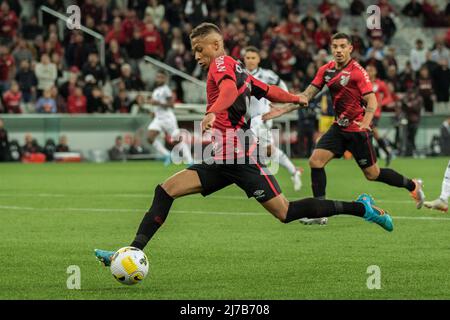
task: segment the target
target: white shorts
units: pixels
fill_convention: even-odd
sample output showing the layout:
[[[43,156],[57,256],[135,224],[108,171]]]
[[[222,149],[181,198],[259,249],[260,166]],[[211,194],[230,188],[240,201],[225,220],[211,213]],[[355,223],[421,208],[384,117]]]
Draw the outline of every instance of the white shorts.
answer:
[[[266,147],[273,144],[273,138],[271,130],[272,126],[272,120],[265,122],[262,121],[260,116],[258,117],[259,116],[252,118],[251,123],[251,129],[258,139],[259,145],[262,147]]]
[[[176,118],[172,117],[163,118],[159,118],[155,117],[152,121],[148,127],[148,130],[152,130],[162,132],[171,137],[171,138],[175,136],[179,133],[179,128],[177,123]]]

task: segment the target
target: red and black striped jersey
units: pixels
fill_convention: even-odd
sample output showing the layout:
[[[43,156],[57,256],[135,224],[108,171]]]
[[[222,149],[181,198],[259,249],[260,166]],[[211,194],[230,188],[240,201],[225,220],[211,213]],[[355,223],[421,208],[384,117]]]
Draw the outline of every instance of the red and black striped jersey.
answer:
[[[352,58],[342,69],[337,69],[335,60],[331,61],[324,65],[320,68],[311,84],[321,90],[325,84],[329,89],[332,97],[333,105],[335,111],[336,123],[340,124],[342,130],[347,131],[360,131],[359,127],[354,121],[362,121],[365,111],[365,103],[363,96],[373,92],[372,84],[367,73],[363,67]]]
[[[254,96],[258,99],[266,96],[269,86],[258,80],[248,73],[242,63],[233,59],[232,57],[224,55],[216,58],[210,65],[207,80],[207,112],[218,98],[220,89],[219,86],[224,79],[230,79],[235,82],[238,92],[238,96],[232,105],[225,111],[220,113],[216,113],[216,119],[213,126],[214,131],[219,131],[222,136],[222,141],[216,142],[215,149],[215,157],[222,159],[233,159],[243,157],[246,151],[249,147],[248,143],[241,142],[236,135],[236,131],[245,132],[251,128],[245,118],[250,102],[250,97]]]

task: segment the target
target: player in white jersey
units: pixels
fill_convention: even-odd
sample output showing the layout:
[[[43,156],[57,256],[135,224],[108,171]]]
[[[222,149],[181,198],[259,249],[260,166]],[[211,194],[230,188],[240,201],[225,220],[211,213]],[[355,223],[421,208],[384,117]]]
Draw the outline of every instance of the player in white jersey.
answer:
[[[438,210],[445,212],[449,211],[448,210],[448,200],[450,197],[450,160],[445,171],[444,178],[442,184],[441,194],[439,198],[435,200],[431,201],[427,201],[423,203],[426,208]]]
[[[270,111],[270,103],[267,99],[263,98],[259,100],[252,96],[250,101],[250,105],[247,116],[251,119],[251,128],[252,130],[258,138],[259,144],[265,149],[267,149],[267,156],[276,161],[282,166],[286,168],[291,175],[295,191],[299,191],[301,188],[301,172],[294,165],[284,152],[274,145],[271,131],[273,122],[272,120],[264,121],[261,119],[262,115]],[[283,81],[273,71],[265,69],[259,67],[260,59],[259,50],[254,47],[247,47],[245,50],[244,61],[247,71],[259,80],[270,85],[276,85],[287,91],[287,87]]]
[[[152,94],[151,100],[151,104],[155,107],[154,112],[155,116],[148,128],[148,142],[163,156],[165,165],[171,164],[171,152],[165,147],[163,143],[155,138],[162,132],[167,135],[172,139],[175,139],[179,134],[179,129],[175,115],[173,110],[174,106],[174,99],[172,91],[167,84],[168,76],[164,71],[158,71],[155,80],[156,87]],[[190,148],[186,142],[179,142],[183,155],[183,161],[186,163],[192,163],[193,161]]]

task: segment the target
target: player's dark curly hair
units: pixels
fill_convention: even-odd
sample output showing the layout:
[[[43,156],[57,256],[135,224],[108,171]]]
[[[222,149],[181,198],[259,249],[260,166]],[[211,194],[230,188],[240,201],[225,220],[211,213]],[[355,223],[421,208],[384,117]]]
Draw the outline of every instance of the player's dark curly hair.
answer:
[[[338,39],[346,39],[351,45],[352,41],[351,38],[348,34],[340,32],[341,33],[337,33],[332,36],[331,41]]]
[[[192,30],[190,34],[190,38],[191,40],[198,37],[203,37],[213,32],[218,33],[216,34],[222,35],[222,33],[218,26],[212,23],[204,22],[199,25]]]

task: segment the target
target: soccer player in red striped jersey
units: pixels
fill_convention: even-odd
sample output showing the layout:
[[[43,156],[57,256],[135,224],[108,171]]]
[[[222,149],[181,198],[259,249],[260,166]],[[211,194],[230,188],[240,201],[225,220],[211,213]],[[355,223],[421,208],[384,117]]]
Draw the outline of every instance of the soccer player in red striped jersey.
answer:
[[[415,201],[418,209],[422,207],[425,196],[422,190],[422,181],[418,179],[409,179],[391,169],[384,168],[380,169],[376,162],[376,158],[372,143],[371,123],[378,106],[377,99],[373,91],[373,86],[367,73],[361,65],[351,58],[352,46],[350,37],[343,33],[337,33],[332,37],[331,48],[334,59],[321,67],[312,82],[301,95],[309,101],[326,85],[330,91],[336,116],[334,123],[331,127],[319,140],[309,160],[311,169],[312,189],[315,198],[325,199],[326,191],[326,176],[324,166],[334,158],[340,158],[346,150],[350,151],[368,180],[382,182],[389,185],[407,189]],[[285,107],[275,107],[261,118],[265,120],[274,118],[298,108],[298,106],[289,105]]]
[[[222,33],[216,25],[209,23],[202,23],[191,31],[190,38],[195,58],[201,67],[208,70],[207,85],[207,103],[206,114],[202,122],[202,129],[215,131],[214,137],[218,139],[213,160],[195,164],[177,173],[155,188],[154,198],[150,208],[146,213],[130,246],[143,249],[166,219],[174,200],[183,196],[200,193],[205,197],[234,183],[243,190],[249,198],[253,197],[269,212],[281,222],[286,223],[303,218],[319,218],[342,214],[357,216],[376,223],[388,231],[393,231],[392,218],[381,209],[374,206],[373,198],[364,193],[354,202],[333,201],[310,198],[289,202],[283,195],[275,178],[253,153],[255,140],[241,139],[238,132],[247,132],[251,135],[250,127],[245,118],[250,97],[265,98],[273,102],[286,103],[293,103],[301,107],[307,106],[305,97],[291,94],[274,85],[268,85],[258,80],[246,71],[242,63],[225,54]],[[109,265],[113,251],[95,250],[96,257],[105,264]]]

